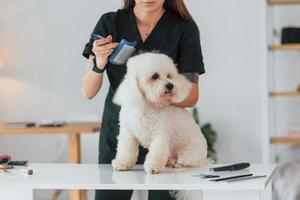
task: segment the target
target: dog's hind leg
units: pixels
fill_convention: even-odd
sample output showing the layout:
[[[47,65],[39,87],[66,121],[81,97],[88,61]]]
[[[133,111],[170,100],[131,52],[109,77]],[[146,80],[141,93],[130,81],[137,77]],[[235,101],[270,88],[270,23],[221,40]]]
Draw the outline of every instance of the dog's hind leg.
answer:
[[[186,148],[179,150],[177,156],[178,156],[177,163],[178,167],[190,167],[201,166],[205,166],[208,164],[207,159],[207,147],[206,143],[201,142],[203,143],[195,142],[197,143],[192,143],[186,146]]]
[[[118,137],[118,141],[116,157],[112,162],[112,165],[114,169],[119,171],[123,170],[127,170],[133,167],[137,160],[138,154],[138,146],[139,144],[137,138],[136,138],[127,130],[121,127],[120,132],[120,133]]]

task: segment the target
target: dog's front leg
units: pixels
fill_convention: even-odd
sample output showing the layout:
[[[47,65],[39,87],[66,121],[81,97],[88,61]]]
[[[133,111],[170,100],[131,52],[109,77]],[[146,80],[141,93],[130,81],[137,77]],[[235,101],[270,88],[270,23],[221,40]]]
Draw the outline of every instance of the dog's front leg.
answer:
[[[161,134],[161,135],[154,136],[152,139],[152,141],[149,147],[149,151],[146,157],[146,159],[144,165],[145,171],[152,174],[154,173],[158,173],[162,170],[164,169],[168,159],[170,150],[169,147],[169,143],[170,141],[168,137]]]
[[[121,127],[120,129],[120,133],[118,137],[118,141],[116,157],[112,162],[112,165],[114,169],[119,171],[123,170],[127,170],[133,167],[137,160],[138,154],[138,145],[139,145],[138,141],[128,130]]]

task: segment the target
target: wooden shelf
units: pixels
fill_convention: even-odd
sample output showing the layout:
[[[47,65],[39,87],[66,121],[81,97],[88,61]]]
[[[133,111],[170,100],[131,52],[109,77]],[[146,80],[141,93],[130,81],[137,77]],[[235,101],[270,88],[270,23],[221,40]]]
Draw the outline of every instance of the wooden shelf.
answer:
[[[270,139],[270,143],[273,144],[300,144],[300,137],[296,137],[282,136],[281,137],[277,136],[278,137],[271,137]]]
[[[0,136],[3,135],[9,135],[30,134],[67,134],[71,135],[81,133],[81,134],[98,132],[100,130],[101,126],[99,122],[88,122],[74,123],[70,123],[60,127],[39,127],[19,128],[5,128],[4,126],[5,122],[0,122]]]
[[[269,96],[274,97],[300,97],[300,92],[294,91],[290,91],[292,92],[271,92],[270,91]]]
[[[299,4],[300,2],[300,0],[268,0],[268,3],[271,4]]]
[[[271,4],[299,4],[300,2],[300,0],[268,0],[268,3]]]
[[[273,45],[269,45],[268,48],[270,51],[281,50],[299,50],[300,52],[300,43],[296,43],[298,44],[285,44]]]

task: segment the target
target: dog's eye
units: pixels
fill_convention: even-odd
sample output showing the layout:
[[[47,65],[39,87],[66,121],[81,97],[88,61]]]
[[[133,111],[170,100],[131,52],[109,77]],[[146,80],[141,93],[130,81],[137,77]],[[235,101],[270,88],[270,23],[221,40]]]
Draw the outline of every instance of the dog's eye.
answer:
[[[168,74],[167,77],[168,79],[172,79],[172,75],[170,74]]]
[[[154,73],[151,78],[154,80],[157,80],[159,78],[159,74],[158,73]]]

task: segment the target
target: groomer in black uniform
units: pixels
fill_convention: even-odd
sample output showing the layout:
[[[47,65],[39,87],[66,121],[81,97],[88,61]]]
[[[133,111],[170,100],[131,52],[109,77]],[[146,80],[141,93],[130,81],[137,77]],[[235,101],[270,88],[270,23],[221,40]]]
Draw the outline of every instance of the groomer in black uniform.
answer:
[[[109,63],[108,58],[113,50],[122,39],[137,41],[136,52],[142,51],[142,52],[155,50],[170,56],[178,66],[179,72],[184,74],[187,78],[193,82],[193,87],[189,96],[182,102],[175,105],[182,107],[191,107],[195,105],[198,99],[198,76],[204,73],[204,67],[199,36],[199,31],[197,26],[190,15],[183,1],[184,0],[124,0],[124,8],[117,11],[104,14],[97,23],[93,31],[94,32],[107,38],[96,40],[91,39],[84,48],[83,55],[88,59],[87,70],[83,77],[81,86],[84,96],[88,99],[92,99],[101,89],[104,70],[107,73],[110,85],[105,104],[102,120],[99,148],[99,163],[104,164],[110,164],[116,153],[117,141],[117,136],[119,132],[118,118],[120,107],[116,105],[112,102],[113,95],[124,76],[126,72],[126,64],[119,66]],[[98,190],[96,193],[96,200],[130,200],[133,191],[126,191]],[[172,200],[168,191],[149,191],[149,200]],[[140,152],[137,164],[143,164],[147,150],[140,147]]]

